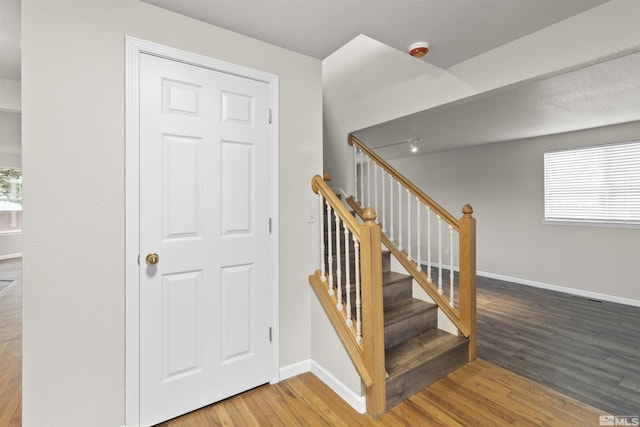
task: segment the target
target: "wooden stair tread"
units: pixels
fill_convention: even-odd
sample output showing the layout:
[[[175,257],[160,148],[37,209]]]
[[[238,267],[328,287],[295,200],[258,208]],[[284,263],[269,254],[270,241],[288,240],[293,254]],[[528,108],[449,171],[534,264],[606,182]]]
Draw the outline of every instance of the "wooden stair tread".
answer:
[[[387,271],[383,273],[382,282],[384,286],[393,285],[401,282],[407,280],[411,279],[411,276],[405,274]],[[354,289],[355,279],[355,275],[351,274],[350,278],[351,278],[352,289]],[[355,255],[352,253],[350,253],[350,258],[353,259]],[[334,269],[333,273],[334,279],[336,275],[336,272]],[[345,277],[345,272],[342,270],[343,278]],[[343,284],[343,290],[345,287],[343,282]]]
[[[390,378],[401,375],[408,372],[414,368],[425,364],[443,354],[457,347],[466,345],[468,341],[466,338],[457,336],[438,329],[434,329],[386,350],[386,369]]]
[[[384,286],[402,281],[407,279],[411,279],[411,276],[405,274],[389,271],[385,271],[382,275],[383,286]]]
[[[437,309],[437,305],[413,298],[408,298],[384,306],[384,322],[386,326],[430,310]]]

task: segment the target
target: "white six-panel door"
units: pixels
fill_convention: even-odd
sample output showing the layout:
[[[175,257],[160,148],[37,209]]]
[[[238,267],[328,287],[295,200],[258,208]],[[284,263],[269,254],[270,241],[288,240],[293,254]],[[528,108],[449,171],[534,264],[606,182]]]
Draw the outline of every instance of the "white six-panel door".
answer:
[[[269,381],[271,371],[269,329],[270,311],[269,271],[270,153],[269,108],[269,84],[145,54],[140,56],[140,369],[140,418],[142,426],[154,424],[212,403]],[[156,264],[147,264],[147,254],[158,255]]]

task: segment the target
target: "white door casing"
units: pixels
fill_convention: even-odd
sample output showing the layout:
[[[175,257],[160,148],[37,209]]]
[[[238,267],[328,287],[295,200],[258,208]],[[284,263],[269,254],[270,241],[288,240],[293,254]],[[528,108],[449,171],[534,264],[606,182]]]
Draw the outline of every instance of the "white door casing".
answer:
[[[139,136],[137,143],[127,142],[128,153],[131,144],[138,147],[138,210],[127,208],[127,425],[151,425],[203,406],[264,383],[277,381],[277,345],[268,340],[277,336],[277,302],[274,279],[277,275],[276,238],[269,230],[276,217],[275,142],[273,128],[269,123],[277,79],[242,75],[234,65],[231,70],[203,62],[166,59],[166,50],[147,53],[138,45],[146,43],[131,39],[129,43],[138,44],[130,58],[136,58],[137,84],[139,121],[135,123]],[[131,271],[136,227],[139,237],[136,257],[141,256],[135,279]],[[146,265],[145,256],[152,252],[160,254],[157,265]],[[135,203],[129,192],[135,185],[127,179],[128,202]],[[127,159],[128,178],[135,168]]]

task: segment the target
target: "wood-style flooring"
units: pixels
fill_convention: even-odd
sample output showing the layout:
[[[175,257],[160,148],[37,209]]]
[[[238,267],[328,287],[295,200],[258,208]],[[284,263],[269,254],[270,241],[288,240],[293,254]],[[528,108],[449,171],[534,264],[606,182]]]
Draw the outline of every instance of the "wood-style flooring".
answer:
[[[0,280],[12,281],[11,285],[2,289],[0,293],[0,427],[21,427],[21,395],[22,391],[21,384],[22,352],[22,311],[21,260],[0,260]]]
[[[478,357],[498,365],[581,401],[614,415],[640,415],[640,308],[619,304],[588,299],[571,295],[482,277],[477,277]]]
[[[314,375],[307,373],[273,385],[266,385],[159,425],[165,427],[257,426],[429,426],[598,426],[602,412],[536,383],[482,360],[478,360],[463,367],[398,405],[378,419],[357,413]]]
[[[640,308],[591,301],[567,295],[478,277],[478,324],[480,357],[490,362],[479,360],[452,374],[400,405],[377,421],[356,413],[312,375],[307,374],[270,386],[264,386],[164,424],[173,427],[207,425],[413,425],[546,425],[597,426],[599,414],[636,415],[640,412],[640,335]],[[0,260],[0,280],[19,280],[0,296],[0,426],[21,426],[21,307],[22,293],[20,260]]]

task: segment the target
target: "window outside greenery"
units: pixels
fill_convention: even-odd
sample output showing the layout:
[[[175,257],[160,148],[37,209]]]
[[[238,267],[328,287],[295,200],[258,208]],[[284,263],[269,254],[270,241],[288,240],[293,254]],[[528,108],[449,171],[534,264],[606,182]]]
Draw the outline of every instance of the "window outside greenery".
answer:
[[[0,168],[0,233],[11,231],[18,231],[22,229],[22,172],[20,169],[8,168]]]

